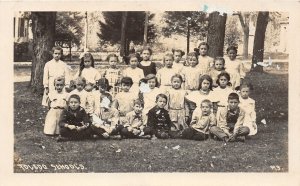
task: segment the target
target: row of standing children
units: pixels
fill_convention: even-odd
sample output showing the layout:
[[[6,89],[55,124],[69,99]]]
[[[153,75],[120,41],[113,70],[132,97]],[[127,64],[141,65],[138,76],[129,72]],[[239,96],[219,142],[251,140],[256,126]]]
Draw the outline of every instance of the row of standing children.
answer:
[[[225,59],[221,58],[216,58],[214,61],[214,66],[213,70],[208,71],[209,67],[211,63],[208,56],[204,55],[208,48],[208,44],[204,44],[200,45],[200,56],[206,61],[202,67],[194,71],[197,73],[191,73],[190,69],[195,67],[198,63],[197,55],[194,53],[188,54],[187,61],[190,66],[188,70],[185,70],[183,65],[179,64],[180,58],[183,55],[181,50],[174,51],[174,56],[169,54],[165,55],[164,58],[165,68],[160,69],[156,75],[158,76],[152,75],[156,73],[156,68],[153,68],[153,62],[149,61],[150,56],[153,52],[149,49],[143,50],[142,55],[143,59],[142,63],[138,63],[138,56],[133,54],[130,58],[131,67],[124,70],[123,76],[133,76],[134,83],[128,82],[129,78],[125,78],[123,83],[121,83],[124,95],[116,96],[113,106],[119,114],[123,117],[134,107],[133,103],[128,100],[135,100],[126,98],[136,98],[135,96],[126,95],[126,92],[130,92],[130,94],[134,95],[137,91],[139,79],[142,77],[141,69],[142,69],[145,77],[144,80],[150,90],[142,92],[144,111],[147,113],[155,104],[156,97],[161,91],[163,89],[169,97],[169,111],[171,118],[177,129],[183,128],[187,128],[188,119],[191,118],[194,109],[198,105],[193,103],[200,103],[204,98],[208,98],[207,96],[214,85],[209,75],[200,76],[201,74],[210,73],[214,70],[224,75],[219,76],[216,82],[220,85],[213,91],[220,89],[228,88],[225,82],[229,82],[230,77],[234,77],[236,80],[234,84],[238,86],[239,82],[236,77],[243,77],[240,75],[228,75],[227,73],[223,72]],[[91,90],[99,74],[98,74],[96,69],[93,73],[86,73],[85,78],[88,79],[88,83],[85,88]],[[83,59],[85,67],[80,69],[79,76],[89,68],[94,65],[91,54],[87,54]],[[53,81],[55,76],[51,75],[47,75],[55,69],[49,70],[50,64],[47,68],[47,62],[44,73],[45,72],[49,73],[44,77],[44,83],[48,79],[48,84],[44,84],[46,92],[49,85],[49,81]],[[118,57],[113,54],[108,57],[108,59],[112,70],[118,71],[115,66]],[[164,73],[163,71],[168,68],[172,69],[173,63],[175,57],[174,69],[176,76],[170,78],[170,73]],[[189,82],[193,82],[199,80],[200,90],[198,91],[197,86],[193,86],[188,82],[189,78],[194,80]],[[77,77],[77,92],[72,92],[79,95],[78,91],[82,91],[83,86],[80,85],[80,81]],[[53,51],[54,60],[59,62],[59,53],[57,49]],[[220,92],[220,93],[224,98],[219,106],[224,106],[226,103],[225,99],[228,93],[224,94]],[[236,52],[236,48],[232,47],[226,51],[230,54]],[[186,90],[181,89],[181,83],[184,83],[188,86],[183,86],[190,91],[189,95]],[[62,74],[63,74],[67,80],[66,66],[62,66],[64,70]],[[190,100],[191,106],[187,107],[191,110],[187,111],[185,102],[189,102]],[[49,100],[52,100],[51,105],[53,101],[57,102],[55,98],[49,94]],[[246,104],[254,106],[254,101],[252,100]],[[158,85],[157,78],[161,86],[161,90],[157,88]],[[94,100],[94,104],[99,104],[100,100]],[[235,65],[236,71],[242,65]],[[117,74],[113,77],[118,77],[119,72],[110,74]],[[62,105],[66,105],[66,98],[64,100]],[[190,78],[190,74],[194,74],[194,78]],[[94,109],[94,113],[99,113],[99,109],[97,111]],[[57,109],[57,106],[52,106],[51,108]],[[171,83],[169,82],[166,80],[171,78]],[[99,95],[95,94],[94,97],[100,97]],[[48,117],[49,113],[45,121],[49,121]],[[234,60],[234,56],[229,58]],[[247,98],[242,98],[246,100],[251,100]],[[99,106],[95,106],[94,108],[100,108]],[[81,81],[82,85],[86,83]],[[112,84],[117,81],[111,81]],[[175,90],[176,94],[171,92]],[[59,109],[64,108],[61,105]],[[164,77],[166,74],[169,78]],[[164,83],[165,79],[168,83]],[[93,111],[88,114],[93,114]],[[200,74],[195,76],[198,72]],[[134,91],[131,90],[135,87]],[[44,132],[47,134],[46,129]],[[95,77],[94,79],[89,77]],[[253,127],[256,131],[256,127]],[[178,75],[179,73],[183,76]],[[185,71],[189,73],[184,73]],[[255,115],[254,107],[253,109]],[[253,115],[251,119],[253,120]]]

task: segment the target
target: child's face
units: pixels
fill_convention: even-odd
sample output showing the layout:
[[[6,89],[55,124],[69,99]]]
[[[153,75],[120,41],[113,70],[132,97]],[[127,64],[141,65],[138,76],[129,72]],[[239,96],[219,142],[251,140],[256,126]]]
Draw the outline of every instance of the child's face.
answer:
[[[228,83],[228,79],[224,76],[221,76],[219,79],[219,83],[221,88],[225,88],[226,87]]]
[[[207,54],[207,52],[208,50],[206,45],[201,45],[199,49],[199,52],[201,56],[206,56]]]
[[[164,62],[167,68],[171,68],[173,65],[173,59],[171,57],[167,56],[166,55]]]
[[[142,53],[142,57],[144,61],[148,61],[150,58],[150,54],[149,50],[144,50]]]
[[[205,91],[209,90],[210,84],[211,83],[207,80],[205,78],[202,82],[201,86],[201,90]]]
[[[194,56],[190,57],[189,56],[188,63],[191,67],[195,67],[198,63],[198,61],[196,57]]]
[[[56,91],[60,93],[60,91],[61,93],[64,87],[64,82],[58,82],[58,80],[55,84],[55,89],[58,90]]]
[[[79,100],[78,100],[75,98],[70,98],[69,103],[69,107],[70,105],[71,110],[75,110],[79,108],[80,104]]]
[[[201,106],[201,108],[203,115],[209,115],[211,110],[210,105],[207,103],[202,103]]]
[[[131,86],[132,85],[123,83],[122,82],[121,87],[124,92],[128,92],[131,87]]]
[[[139,113],[137,114],[141,113],[143,108],[142,107],[140,104],[135,104],[133,108],[135,113]]]
[[[220,60],[216,60],[214,65],[216,70],[220,71],[223,70],[224,66],[223,62]]]
[[[228,51],[228,55],[230,59],[231,60],[237,59],[236,58],[236,56],[237,54],[235,50],[230,50]]]
[[[148,84],[150,89],[154,89],[156,85],[156,80],[154,78],[149,80],[148,79],[147,84]]]
[[[61,58],[61,51],[59,50],[54,50],[53,54],[53,58],[57,61]]]
[[[131,59],[130,57],[130,65],[132,69],[133,67],[133,69],[137,67],[138,63],[138,59],[136,57],[132,57]]]
[[[91,67],[91,63],[92,63],[91,59],[88,58],[84,60],[84,64],[85,68],[87,68]]]
[[[76,88],[78,91],[82,91],[84,88],[84,83],[83,82],[79,82],[76,84]]]
[[[118,59],[115,57],[110,57],[109,60],[109,64],[111,68],[116,68],[116,66]]]
[[[237,109],[238,108],[239,100],[235,99],[229,99],[228,102],[229,109],[232,110],[232,111]]]
[[[249,96],[250,91],[249,87],[243,87],[240,91],[241,96],[243,99],[247,99]]]
[[[107,89],[107,86],[105,85],[99,85],[99,89],[100,93],[104,93]]]
[[[160,108],[164,108],[166,106],[167,102],[167,100],[165,98],[159,97],[156,103],[158,104],[156,105]]]
[[[174,55],[174,61],[178,63],[178,61],[179,63],[182,57],[180,52],[175,52]]]
[[[180,78],[175,77],[173,78],[171,84],[172,82],[172,87],[175,89],[180,89],[181,87],[182,82],[181,82]]]

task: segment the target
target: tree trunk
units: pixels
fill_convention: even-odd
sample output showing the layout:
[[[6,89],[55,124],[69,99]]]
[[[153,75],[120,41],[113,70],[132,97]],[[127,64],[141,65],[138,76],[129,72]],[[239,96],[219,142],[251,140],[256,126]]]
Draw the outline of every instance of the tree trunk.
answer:
[[[122,16],[121,31],[121,41],[120,56],[122,56],[122,57],[126,55],[126,30],[127,16],[128,12],[122,12]]]
[[[239,18],[243,31],[243,58],[246,59],[248,58],[248,52],[249,36],[249,29],[250,15],[251,14],[247,13],[242,14],[240,13],[238,14]]]
[[[149,12],[145,12],[145,16],[144,31],[144,35],[143,46],[145,47],[147,44],[147,40],[148,30],[148,26]]]
[[[225,28],[227,16],[227,14],[220,15],[219,12],[213,12],[209,14],[208,34],[207,41],[207,42],[209,46],[208,55],[212,57],[223,56],[224,42],[225,32]]]
[[[46,62],[52,59],[51,49],[54,45],[55,27],[56,16],[56,12],[32,12],[32,22],[33,44],[33,52],[32,59],[31,76],[30,85],[33,91],[39,93],[43,93],[43,73],[44,67]]]
[[[269,14],[269,12],[259,12],[258,14],[256,26],[254,41],[253,53],[251,70],[254,71],[259,72],[263,72],[263,67],[259,65],[257,65],[257,62],[263,62],[264,48],[265,34],[268,22]]]

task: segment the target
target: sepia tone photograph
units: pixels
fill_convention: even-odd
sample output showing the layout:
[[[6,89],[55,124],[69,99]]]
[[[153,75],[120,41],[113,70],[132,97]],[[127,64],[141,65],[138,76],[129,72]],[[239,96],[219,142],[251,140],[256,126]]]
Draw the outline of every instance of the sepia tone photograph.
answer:
[[[188,173],[221,172],[288,172],[288,92],[289,49],[287,44],[289,31],[289,13],[277,11],[234,11],[230,12],[212,11],[204,6],[202,11],[59,11],[53,12],[15,11],[13,20],[14,54],[13,58],[14,74],[14,138],[13,169],[14,173],[159,173],[184,172]]]
[[[50,12],[20,11],[14,12],[13,24],[14,50],[14,164],[13,173],[117,173],[186,172],[190,173],[217,172],[288,172],[288,81],[289,49],[287,44],[289,27],[289,13],[272,11],[237,11],[229,12],[211,11],[205,6],[202,11],[64,11]]]

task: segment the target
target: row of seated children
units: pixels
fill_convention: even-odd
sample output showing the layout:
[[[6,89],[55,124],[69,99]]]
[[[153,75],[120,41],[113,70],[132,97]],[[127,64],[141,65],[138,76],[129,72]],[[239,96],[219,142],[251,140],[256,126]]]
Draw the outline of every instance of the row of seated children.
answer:
[[[111,103],[112,99],[108,92],[105,91],[108,86],[108,82],[100,79],[99,82],[103,82],[99,88],[101,93],[94,98],[100,98],[96,102],[101,100],[100,107],[93,109],[96,111],[93,113],[89,113],[89,118],[92,118],[93,126],[95,126],[91,128],[98,128],[98,133],[105,137],[118,133],[117,131],[120,131],[120,128],[116,129],[116,126],[124,127],[130,123],[128,118],[127,113],[130,113],[130,108],[131,108],[140,107],[146,103],[144,99],[142,99],[142,104],[133,104],[133,106],[130,106],[130,100],[135,100],[135,97],[130,97],[130,95],[121,97],[113,102],[116,106],[111,107]],[[55,80],[55,87],[57,91],[57,94],[50,94],[49,97],[50,101],[49,101],[51,109],[49,111],[46,118],[45,126],[44,130],[45,134],[59,134],[58,122],[59,124],[63,108],[66,107],[67,102],[66,100],[71,98],[71,96],[68,98],[62,93],[64,84],[63,78]],[[175,131],[180,131],[180,129],[186,129],[189,127],[186,124],[189,118],[192,113],[187,114],[186,110],[178,109],[178,107],[174,109],[171,107],[167,107],[169,111],[166,112],[171,114],[171,118],[168,113],[168,118],[170,118],[170,122],[174,125]],[[128,93],[132,82],[131,78],[123,78],[122,88],[124,89],[124,93]],[[181,80],[180,75],[172,77],[174,86],[173,87],[174,90],[181,90],[180,85]],[[165,100],[167,105],[167,99],[169,104],[173,102],[178,105],[183,105],[178,102],[178,97],[170,96],[170,91],[168,91]],[[143,113],[148,113],[148,118],[156,118],[154,117],[149,117],[150,112],[158,103],[158,99],[156,94],[154,104],[150,107],[155,106]],[[245,96],[241,98],[248,100],[249,87],[245,85],[244,92],[242,88],[241,93],[246,92]],[[153,132],[147,132],[147,128],[140,134],[153,134]],[[144,119],[141,126],[144,126],[149,120]],[[249,126],[253,129],[256,130],[255,126],[254,128],[255,120],[254,123]],[[120,105],[125,106],[125,110],[120,109]],[[142,131],[134,130],[134,135]],[[121,99],[122,101],[127,100],[127,103],[122,103]],[[147,82],[150,88],[151,82]],[[79,98],[78,102],[80,103],[80,97],[77,95]],[[208,81],[208,85],[212,81]],[[80,108],[85,111],[81,106]],[[148,122],[153,123],[151,120]],[[181,133],[185,135],[185,132]],[[162,137],[159,134],[158,137]],[[155,85],[155,80],[153,85]],[[201,106],[196,107],[200,108]],[[152,79],[150,78],[148,81]],[[194,122],[192,119],[192,123]],[[69,102],[70,105],[70,99]]]

